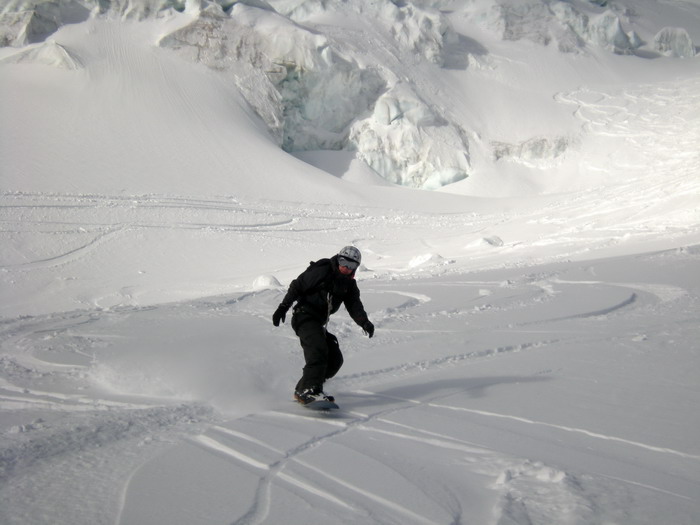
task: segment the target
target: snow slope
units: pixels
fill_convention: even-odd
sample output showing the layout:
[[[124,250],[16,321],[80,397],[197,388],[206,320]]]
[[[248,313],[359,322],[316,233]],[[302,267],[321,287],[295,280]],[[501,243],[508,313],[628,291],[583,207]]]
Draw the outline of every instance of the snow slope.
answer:
[[[342,405],[340,413],[315,417],[290,401],[289,392],[300,369],[299,349],[289,327],[273,328],[268,317],[284,293],[279,288],[148,308],[123,307],[106,311],[87,310],[8,320],[3,324],[3,447],[1,503],[2,523],[304,523],[309,520],[333,523],[696,523],[698,516],[698,416],[698,248],[636,256],[419,279],[362,281],[363,298],[378,329],[374,339],[365,339],[345,314],[332,321],[331,329],[341,337],[347,366],[327,385]]]
[[[44,524],[386,523],[485,524],[695,524],[700,520],[698,303],[700,299],[700,64],[694,45],[700,40],[700,6],[697,2],[475,1],[358,2],[277,0],[238,2],[224,10],[216,2],[7,1],[0,7],[0,188],[0,523]],[[364,253],[358,281],[377,335],[368,340],[343,312],[331,321],[347,360],[328,387],[342,406],[340,413],[316,416],[289,401],[303,358],[289,324],[277,329],[269,321],[289,282],[313,259],[329,256],[348,243]]]

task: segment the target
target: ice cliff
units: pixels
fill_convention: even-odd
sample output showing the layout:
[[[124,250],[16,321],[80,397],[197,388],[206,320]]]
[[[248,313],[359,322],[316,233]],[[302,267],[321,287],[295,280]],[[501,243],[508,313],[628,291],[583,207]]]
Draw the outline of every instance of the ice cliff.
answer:
[[[383,64],[368,62],[363,54],[336,44],[332,35],[309,27],[309,20],[329,10],[348,11],[348,17],[359,13],[344,3],[310,2],[279,6],[279,12],[237,3],[227,13],[214,4],[201,9],[189,24],[162,38],[159,43],[214,68],[235,72],[236,82],[250,104],[262,118],[281,147],[289,152],[315,150],[352,150],[381,176],[395,183],[425,188],[433,188],[465,178],[469,171],[468,142],[459,125],[425,101],[410,83],[400,81],[397,74],[387,70]],[[359,15],[381,20],[396,46],[411,56],[439,66],[444,62],[444,40],[451,35],[444,16],[436,10],[427,11],[415,6],[398,7],[390,3],[375,8],[372,2],[360,3]]]

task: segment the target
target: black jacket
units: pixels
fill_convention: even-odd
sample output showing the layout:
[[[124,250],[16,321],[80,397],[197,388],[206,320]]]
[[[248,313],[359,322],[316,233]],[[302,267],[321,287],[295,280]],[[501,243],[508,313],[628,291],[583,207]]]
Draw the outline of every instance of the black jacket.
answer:
[[[351,317],[360,327],[369,319],[360,298],[360,292],[353,274],[346,276],[339,272],[337,256],[333,256],[332,258],[311,262],[308,268],[294,280],[290,284],[288,291],[280,305],[288,309],[296,302],[294,309],[294,314],[307,314],[324,324],[328,321],[330,315],[335,313],[343,303]]]

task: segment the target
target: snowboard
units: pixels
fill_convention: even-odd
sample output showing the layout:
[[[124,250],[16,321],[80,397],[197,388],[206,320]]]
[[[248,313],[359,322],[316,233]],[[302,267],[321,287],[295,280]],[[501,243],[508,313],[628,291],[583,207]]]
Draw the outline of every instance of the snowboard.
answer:
[[[305,408],[311,410],[318,410],[325,411],[333,409],[339,409],[339,406],[334,402],[326,400],[319,400],[317,401],[313,401],[309,403],[300,405]]]

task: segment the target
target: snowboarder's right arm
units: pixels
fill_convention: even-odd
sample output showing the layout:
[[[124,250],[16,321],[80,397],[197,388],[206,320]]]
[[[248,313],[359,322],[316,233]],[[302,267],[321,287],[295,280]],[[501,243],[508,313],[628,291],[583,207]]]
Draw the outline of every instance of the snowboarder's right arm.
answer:
[[[272,316],[274,326],[279,326],[280,322],[284,323],[286,318],[286,314],[293,304],[298,298],[300,294],[297,283],[301,276],[298,278],[292,281],[284,298]]]

